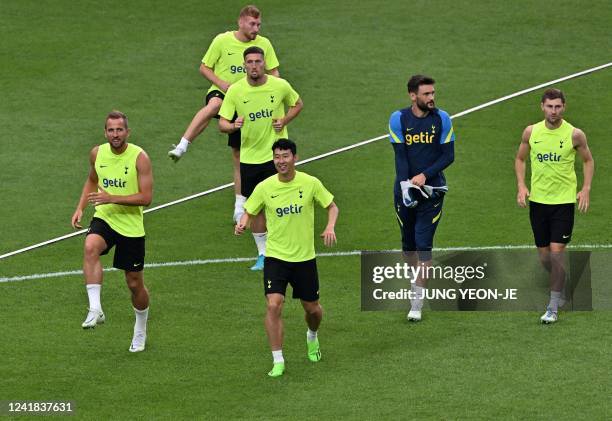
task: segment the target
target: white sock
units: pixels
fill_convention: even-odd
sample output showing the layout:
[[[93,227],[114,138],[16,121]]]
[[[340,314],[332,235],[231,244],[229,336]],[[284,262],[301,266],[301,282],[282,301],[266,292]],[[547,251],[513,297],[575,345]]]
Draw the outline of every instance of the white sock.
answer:
[[[185,152],[186,152],[191,142],[187,139],[183,137],[182,137],[178,145],[176,146],[180,149],[181,149]]]
[[[550,294],[550,301],[548,306],[553,312],[557,312],[558,310],[561,293],[560,291],[551,291]]]
[[[100,298],[101,292],[101,284],[87,284],[86,287],[89,300],[89,309],[95,310],[102,311]]]
[[[147,308],[143,310],[139,310],[135,308],[134,309],[136,319],[134,327],[134,332],[146,332],[147,323],[148,315],[149,308],[147,306]]]
[[[410,300],[411,304],[411,310],[420,311],[422,310],[425,288],[417,285],[415,282],[411,285],[411,289],[414,298]]]
[[[243,208],[243,206],[247,198],[239,194],[238,194],[236,195],[235,196],[235,207],[236,209]]]
[[[284,357],[283,359],[282,349],[280,350],[272,351],[273,361],[274,364],[279,363],[284,363]]]
[[[258,256],[261,255],[265,255],[266,247],[267,232],[263,232],[265,233],[252,233],[258,250]]]
[[[307,341],[311,342],[317,339],[317,331],[313,331],[309,328],[308,327],[307,334]]]

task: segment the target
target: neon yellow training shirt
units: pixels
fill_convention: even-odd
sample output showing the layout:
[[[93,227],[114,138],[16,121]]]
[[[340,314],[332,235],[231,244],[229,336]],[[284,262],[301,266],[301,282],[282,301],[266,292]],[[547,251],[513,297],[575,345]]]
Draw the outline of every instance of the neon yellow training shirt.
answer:
[[[574,166],[576,151],[573,146],[572,135],[574,127],[564,119],[560,127],[552,130],[547,128],[544,121],[533,125],[529,141],[530,149],[531,173],[531,188],[529,200],[535,202],[545,204],[564,204],[575,203],[576,197],[577,181]]]
[[[286,125],[282,131],[277,133],[272,126],[273,120],[285,116],[285,107],[295,106],[299,99],[299,95],[286,80],[267,75],[267,81],[261,86],[251,86],[245,78],[230,86],[218,115],[230,121],[236,112],[239,117],[244,117],[244,123],[241,129],[241,139],[240,162],[250,164],[258,164],[271,161],[273,154],[271,148],[273,143],[278,139],[289,137]]]
[[[279,63],[277,57],[270,41],[266,38],[259,35],[253,40],[246,42],[242,42],[236,38],[233,31],[218,34],[213,40],[202,60],[203,64],[212,69],[215,74],[221,79],[233,84],[237,81],[245,77],[246,73],[244,66],[243,51],[249,47],[254,46],[260,47],[264,52],[264,57],[267,71],[278,67]],[[208,91],[218,90],[223,92],[219,86],[213,84]]]
[[[326,209],[332,202],[333,196],[318,179],[305,173],[296,171],[295,178],[289,182],[280,181],[277,174],[270,177],[258,184],[244,206],[246,211],[252,215],[256,215],[264,208],[268,233],[266,247],[266,256],[276,258],[290,262],[300,262],[315,259],[314,238],[314,202]]]
[[[110,194],[125,196],[138,193],[139,189],[136,162],[138,156],[143,149],[133,144],[129,144],[124,152],[118,155],[112,152],[110,144],[106,143],[99,146],[94,166],[98,177],[98,187]],[[94,216],[103,220],[114,230],[125,237],[141,237],[145,235],[143,220],[143,207],[114,204],[103,204],[96,206]]]

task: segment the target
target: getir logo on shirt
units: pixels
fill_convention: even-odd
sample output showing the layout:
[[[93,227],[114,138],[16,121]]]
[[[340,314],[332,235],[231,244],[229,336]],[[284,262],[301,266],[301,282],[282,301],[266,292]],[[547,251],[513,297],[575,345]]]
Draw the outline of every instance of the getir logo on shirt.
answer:
[[[552,152],[548,152],[550,153],[537,153],[536,157],[539,162],[560,162],[561,160],[561,155],[557,155],[559,154]]]
[[[250,121],[254,121],[259,118],[267,118],[272,117],[273,111],[274,110],[267,109],[263,109],[260,111],[258,111],[254,113],[253,112],[249,113],[249,117]]]
[[[436,132],[436,127],[432,124],[432,130],[431,135],[429,131],[412,134],[408,133],[411,129],[408,129],[405,137],[407,146],[415,143],[432,143]]]
[[[278,217],[283,217],[284,215],[295,214],[300,214],[304,206],[296,204],[295,205],[291,205],[287,207],[280,207],[275,209],[276,213]]]
[[[103,178],[102,181],[103,187],[108,188],[109,186],[112,187],[125,188],[127,183],[127,181],[125,181],[119,178],[111,179]]]

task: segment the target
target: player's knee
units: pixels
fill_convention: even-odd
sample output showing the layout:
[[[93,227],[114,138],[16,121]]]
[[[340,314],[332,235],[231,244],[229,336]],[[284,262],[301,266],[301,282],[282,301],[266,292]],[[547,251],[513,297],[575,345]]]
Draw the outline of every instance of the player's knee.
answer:
[[[280,316],[280,315],[282,311],[282,303],[274,300],[269,300],[267,304],[267,313],[274,316]]]
[[[126,272],[126,282],[129,289],[133,292],[138,292],[142,290],[143,289],[145,289],[143,280],[141,275],[140,272]]]
[[[84,255],[85,259],[90,260],[94,260],[98,259],[102,251],[98,245],[92,242],[86,242],[84,248]]]
[[[221,107],[222,103],[221,101],[217,102],[218,101],[210,101],[204,108],[207,118],[211,118],[218,114],[219,111]]]
[[[314,302],[303,302],[303,306],[306,313],[310,315],[317,315],[322,314],[322,308],[319,303],[318,301]]]

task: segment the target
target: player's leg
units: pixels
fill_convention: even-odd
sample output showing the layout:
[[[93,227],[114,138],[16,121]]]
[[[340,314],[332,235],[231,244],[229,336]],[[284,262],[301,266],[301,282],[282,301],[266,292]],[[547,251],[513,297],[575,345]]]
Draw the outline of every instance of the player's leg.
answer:
[[[144,283],[143,271],[135,272],[125,271],[125,276],[127,285],[130,290],[132,303],[135,314],[135,321],[132,341],[129,350],[131,352],[139,352],[145,349],[147,325],[149,306],[149,293]]]
[[[258,183],[275,174],[276,170],[272,161],[261,164],[250,164],[240,163],[240,171],[242,195],[248,198],[252,193]],[[251,220],[251,229],[258,253],[257,261],[251,268],[251,270],[263,270],[264,266],[264,260],[267,234],[266,229],[265,216],[263,211]]]
[[[125,271],[125,277],[127,285],[131,293],[131,299],[135,314],[135,322],[132,341],[129,350],[131,352],[139,352],[145,349],[147,325],[149,306],[149,293],[144,283],[143,271],[144,267],[145,251],[145,237],[139,237],[133,238],[131,237],[118,236],[116,250],[113,265],[114,267]]]
[[[233,217],[235,223],[239,222],[244,212],[244,204],[246,200],[246,197],[242,195],[240,171],[240,145],[241,141],[240,136],[240,131],[229,134],[228,137],[228,144],[231,148],[232,152],[232,159],[233,175],[235,198]]]
[[[284,300],[284,295],[279,293],[268,293],[266,297],[267,304],[265,320],[265,328],[272,354],[273,360],[273,368],[268,374],[272,377],[276,377],[282,375],[284,371],[284,359],[282,351],[283,339],[283,330],[282,311]]]
[[[213,91],[207,95],[206,101],[206,105],[197,112],[188,126],[178,145],[173,145],[173,149],[168,152],[168,156],[175,161],[179,160],[183,154],[187,152],[188,146],[194,141],[196,137],[200,135],[208,125],[211,119],[217,116],[223,101],[223,94],[218,91]]]
[[[282,351],[283,339],[283,330],[282,311],[287,284],[288,270],[286,263],[278,259],[272,258],[266,258],[265,261],[263,281],[264,281],[264,292],[266,299],[266,315],[264,321],[265,328],[273,359],[273,369],[267,374],[272,377],[277,377],[283,375],[285,368],[285,364]]]
[[[251,270],[263,270],[263,262],[265,254],[267,236],[265,215],[262,210],[260,213],[254,216],[251,220],[251,227],[252,233],[257,249],[258,253],[258,257],[255,265],[251,267]]]
[[[428,278],[428,269],[432,264],[432,252],[434,236],[442,216],[442,211],[444,196],[441,195],[437,197],[420,203],[414,210],[416,215],[414,225],[414,236],[417,253],[418,264],[421,268],[411,290],[413,294],[414,299],[411,303],[411,314],[408,315],[408,320],[415,321],[421,321],[422,309],[424,303]]]
[[[86,329],[93,328],[98,324],[104,323],[105,319],[101,304],[101,290],[103,279],[103,269],[99,256],[108,253],[109,249],[114,245],[112,232],[108,226],[104,221],[94,218],[91,223],[85,241],[84,248],[83,271],[85,280],[85,284],[88,296],[89,308],[86,318],[81,326]]]
[[[414,267],[418,266],[418,259],[416,251],[415,231],[416,217],[416,213],[415,209],[404,206],[401,196],[394,196],[394,203],[397,221],[400,229],[403,255],[408,264]],[[406,318],[411,321],[419,321],[421,316],[419,305],[417,298],[420,294],[422,287],[416,284],[417,279],[411,279],[410,308]]]
[[[550,285],[556,284],[559,273],[559,267],[554,267],[558,259],[558,248],[555,246],[555,255],[554,257],[551,246],[552,220],[551,215],[552,206],[530,201],[529,205],[530,215],[530,222],[536,247],[537,247],[539,260],[549,274]],[[553,323],[557,321],[558,316],[557,309],[553,311],[553,307],[558,307],[559,299],[561,294],[560,291],[555,291],[551,288],[550,293],[550,300],[547,306],[546,311],[540,318],[541,323]]]
[[[318,331],[324,313],[319,301],[319,285],[318,272],[315,258],[304,262],[290,263],[291,269],[291,273],[290,282],[293,288],[293,298],[299,298],[305,313],[305,321],[308,327],[306,335],[307,349],[307,356],[310,361],[317,362],[321,359],[321,354],[318,336]]]
[[[546,313],[541,317],[541,321],[545,323],[554,323],[558,318],[558,308],[564,304],[563,292],[565,285],[567,276],[566,249],[567,244],[570,242],[573,229],[574,217],[574,204],[552,205],[549,210],[550,231],[550,244],[549,248],[550,252],[550,299],[548,304]]]

